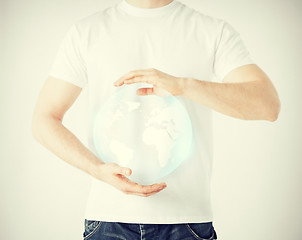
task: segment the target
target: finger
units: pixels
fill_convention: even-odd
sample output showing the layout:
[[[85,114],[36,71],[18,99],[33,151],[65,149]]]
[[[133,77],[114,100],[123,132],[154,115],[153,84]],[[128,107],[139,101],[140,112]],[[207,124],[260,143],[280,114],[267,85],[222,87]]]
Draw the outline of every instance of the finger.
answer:
[[[119,174],[129,176],[132,174],[132,170],[129,168],[124,167],[116,166],[116,169],[114,169],[114,173],[117,174]]]
[[[127,73],[120,78],[120,80],[124,80],[133,78],[137,76],[145,76],[150,75],[151,72],[150,69],[144,69],[140,70],[134,70]]]
[[[120,86],[124,84],[142,83],[144,83],[154,84],[154,78],[151,76],[136,76],[130,79],[127,79],[119,83],[119,87]]]
[[[125,84],[131,84],[136,83],[147,82],[145,83],[149,82],[149,78],[146,76],[136,76],[130,79],[127,79],[122,82]]]
[[[116,81],[114,83],[115,86],[119,86],[123,85],[123,82],[128,79],[131,79],[135,77],[141,76],[145,76],[150,75],[151,71],[148,69],[144,69],[146,70],[135,70],[127,73],[121,77]]]
[[[130,194],[139,196],[144,197],[148,197],[155,194],[160,192],[161,191],[165,189],[165,187],[160,187],[162,188],[157,189],[154,191],[150,191],[134,192],[127,192],[127,194]]]
[[[129,179],[122,175],[119,175],[119,179],[123,182],[116,185],[126,194],[136,195],[138,196],[147,197],[155,194],[161,191],[167,187],[167,186],[165,183],[149,185],[141,185],[135,182],[130,181]]]
[[[122,176],[120,176],[120,180],[122,180],[122,185],[124,185],[124,190],[129,192],[144,193],[149,193],[160,190],[165,189],[163,188],[167,187],[166,183],[158,183],[150,185],[143,185],[139,184],[136,182],[134,182],[127,178]]]
[[[161,183],[163,184],[144,185],[134,184],[136,185],[127,185],[130,187],[126,190],[133,193],[145,195],[145,194],[149,194],[151,193],[160,191],[167,187],[165,183]]]
[[[137,183],[132,181],[123,175],[118,173],[117,172],[118,175],[117,176],[119,180],[119,183],[117,183],[117,186],[124,192],[128,194],[142,194],[142,195],[160,191],[167,187],[166,183],[155,184],[149,185],[141,185]]]
[[[142,197],[148,197],[158,193],[163,190],[165,189],[163,189],[149,193],[135,193],[131,194],[134,195]]]

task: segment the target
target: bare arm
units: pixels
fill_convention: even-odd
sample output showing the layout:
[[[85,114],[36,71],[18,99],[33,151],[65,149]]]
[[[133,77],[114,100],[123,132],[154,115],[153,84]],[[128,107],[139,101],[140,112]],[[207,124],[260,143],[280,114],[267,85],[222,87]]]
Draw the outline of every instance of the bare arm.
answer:
[[[115,164],[106,164],[82,144],[76,136],[63,125],[62,121],[65,114],[75,101],[81,92],[81,88],[56,78],[49,77],[45,83],[42,89],[35,107],[32,123],[32,129],[33,135],[36,139],[39,142],[63,160],[98,179],[108,183],[124,192],[128,194],[134,194],[142,196],[149,196],[158,192],[164,188],[166,184],[156,184],[148,186],[143,186],[132,182],[125,177],[131,175],[131,170],[127,168],[119,166]]]
[[[62,123],[64,115],[69,108],[70,108],[81,92],[81,88],[54,78],[49,77],[47,80],[40,93],[34,112],[32,126],[33,134],[37,141],[39,142],[62,159],[76,167],[90,174],[91,174],[96,165],[101,161],[90,152],[89,152],[73,133],[70,132]],[[82,159],[88,159],[85,161]]]
[[[224,78],[223,83],[218,83],[198,80],[190,78],[184,80],[183,91],[182,96],[193,100],[224,114],[237,118],[248,120],[263,120],[274,121],[277,119],[280,109],[280,101],[275,88],[266,74],[255,64],[250,64],[238,68],[232,71]]]
[[[226,115],[247,120],[263,120],[274,121],[277,119],[280,109],[280,103],[278,95],[272,83],[265,73],[255,64],[249,64],[237,68],[232,71],[223,79],[223,83],[212,82],[190,78],[185,78],[177,77],[167,74],[156,69],[151,69],[135,70],[127,73],[114,82],[116,88],[125,84],[131,84],[141,82],[145,82],[153,85],[153,88],[142,88],[137,91],[137,94],[142,96],[152,94],[161,96],[161,89],[164,89],[174,95],[185,97]]]

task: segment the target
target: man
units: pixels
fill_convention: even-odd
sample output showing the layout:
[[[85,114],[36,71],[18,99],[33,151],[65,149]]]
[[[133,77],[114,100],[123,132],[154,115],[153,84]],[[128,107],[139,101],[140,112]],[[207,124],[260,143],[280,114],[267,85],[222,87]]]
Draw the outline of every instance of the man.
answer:
[[[278,116],[280,104],[277,92],[267,75],[253,62],[239,35],[232,26],[223,20],[214,18],[198,12],[176,0],[121,0],[118,4],[83,19],[72,26],[67,33],[62,43],[48,79],[42,89],[35,110],[33,120],[33,133],[38,141],[68,163],[88,173],[91,177],[92,185],[86,210],[84,239],[207,239],[218,239],[212,223],[212,213],[210,197],[210,184],[212,153],[212,138],[211,131],[212,109],[232,117],[249,120],[262,120],[275,121]],[[185,107],[191,120],[195,147],[191,156],[174,171],[162,179],[162,183],[143,185],[129,180],[132,174],[132,169],[112,163],[107,163],[97,155],[92,139],[92,121],[95,113],[113,93],[123,86],[148,82],[152,87],[141,87],[135,92],[139,96],[144,97],[151,94],[158,95],[164,89],[179,99]],[[64,115],[77,98],[84,87],[89,87],[89,108],[88,147],[84,146],[62,123]],[[221,82],[211,81],[214,76]],[[129,129],[134,133],[136,129]]]

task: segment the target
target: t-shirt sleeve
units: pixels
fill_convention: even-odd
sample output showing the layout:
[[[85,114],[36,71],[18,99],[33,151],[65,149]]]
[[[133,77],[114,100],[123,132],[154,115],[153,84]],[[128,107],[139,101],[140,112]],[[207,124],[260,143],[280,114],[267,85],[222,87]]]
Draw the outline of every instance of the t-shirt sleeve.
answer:
[[[75,85],[79,87],[83,88],[87,82],[87,70],[85,58],[85,54],[82,42],[78,31],[74,23],[68,30],[60,44],[57,54],[55,58],[52,66],[49,72],[49,75],[62,80],[66,81]]]
[[[254,64],[254,61],[241,38],[239,33],[227,22],[223,20],[223,26],[221,30],[219,38],[217,42],[214,60],[213,69],[214,76],[220,81],[223,82],[224,77],[230,72],[236,68],[248,64]]]

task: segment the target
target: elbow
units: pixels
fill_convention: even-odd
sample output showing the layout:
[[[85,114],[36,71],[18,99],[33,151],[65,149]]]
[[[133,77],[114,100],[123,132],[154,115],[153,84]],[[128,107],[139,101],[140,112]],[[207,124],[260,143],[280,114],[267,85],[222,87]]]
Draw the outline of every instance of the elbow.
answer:
[[[263,119],[271,122],[275,122],[278,119],[280,111],[281,105],[280,101],[279,96],[275,88],[272,84],[271,82],[268,82],[269,85],[264,85],[261,92],[262,94],[262,98],[260,98],[262,103],[264,116],[266,117]]]
[[[279,113],[280,112],[276,111],[272,113],[271,113],[269,117],[266,119],[271,122],[275,122],[278,118]]]
[[[34,139],[41,143],[43,139],[45,134],[49,131],[49,128],[52,128],[54,125],[55,124],[59,123],[62,124],[62,118],[51,115],[53,114],[38,113],[34,113],[32,118],[31,127],[32,137],[33,135]]]
[[[278,119],[280,111],[281,105],[279,98],[277,97],[273,102],[269,104],[267,114],[267,119],[265,119],[271,122],[275,122]]]

